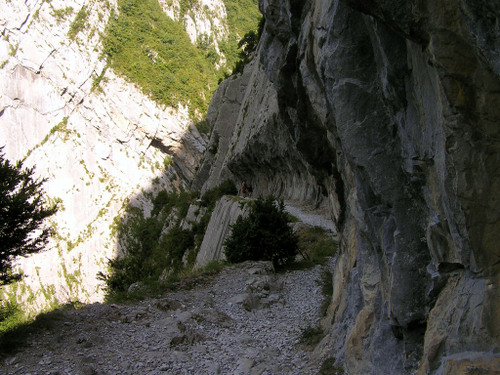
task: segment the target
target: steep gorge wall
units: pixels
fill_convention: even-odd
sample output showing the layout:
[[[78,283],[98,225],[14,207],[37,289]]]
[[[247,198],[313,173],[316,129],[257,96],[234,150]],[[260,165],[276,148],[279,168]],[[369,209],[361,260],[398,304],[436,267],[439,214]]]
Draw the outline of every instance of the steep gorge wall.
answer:
[[[117,6],[115,1],[13,1],[0,2],[0,143],[10,161],[25,159],[25,166],[35,166],[38,175],[49,179],[44,186],[49,198],[60,202],[60,210],[50,221],[56,233],[47,251],[25,259],[19,259],[17,265],[26,275],[22,282],[5,289],[6,299],[25,302],[30,309],[38,311],[50,305],[72,301],[89,302],[102,301],[104,294],[102,282],[97,277],[98,272],[106,272],[108,259],[116,256],[119,251],[115,236],[116,224],[129,204],[143,209],[147,216],[151,203],[148,196],[162,189],[171,191],[181,187],[186,189],[207,142],[192,124],[187,107],[167,108],[158,105],[133,84],[118,76],[109,68],[102,54],[101,36],[112,10]],[[193,23],[203,25],[206,33],[206,23],[200,22],[196,12],[191,12]],[[77,27],[78,14],[84,14],[84,22]],[[69,35],[72,29],[78,30],[73,38]],[[222,3],[218,1],[211,4],[220,7]]]
[[[208,188],[226,177],[250,181],[257,193],[272,193],[328,211],[340,234],[340,251],[335,268],[333,301],[323,325],[329,334],[316,350],[319,357],[333,357],[352,374],[440,374],[499,373],[500,286],[499,269],[500,204],[499,200],[500,120],[500,4],[490,1],[455,0],[394,2],[353,0],[327,0],[289,1],[261,0],[260,5],[266,23],[257,54],[241,76],[223,82],[213,99],[207,120],[214,126],[209,148],[194,184]]]

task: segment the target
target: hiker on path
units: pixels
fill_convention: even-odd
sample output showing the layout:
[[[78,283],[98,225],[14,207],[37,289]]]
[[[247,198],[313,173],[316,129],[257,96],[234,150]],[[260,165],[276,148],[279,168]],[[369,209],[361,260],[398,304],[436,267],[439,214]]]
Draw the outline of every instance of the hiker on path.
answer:
[[[241,188],[241,193],[243,198],[245,198],[247,193],[247,187],[245,182],[243,182]]]

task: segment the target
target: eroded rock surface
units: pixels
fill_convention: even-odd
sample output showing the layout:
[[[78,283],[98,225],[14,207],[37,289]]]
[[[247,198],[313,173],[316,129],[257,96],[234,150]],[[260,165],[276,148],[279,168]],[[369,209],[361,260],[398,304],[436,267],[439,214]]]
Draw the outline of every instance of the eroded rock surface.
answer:
[[[245,216],[248,212],[248,206],[245,205],[245,201],[233,196],[224,196],[217,202],[207,227],[206,233],[204,237],[196,258],[195,269],[201,268],[213,261],[217,261],[226,260],[223,246],[224,240],[231,234],[231,226],[235,223],[239,216]]]

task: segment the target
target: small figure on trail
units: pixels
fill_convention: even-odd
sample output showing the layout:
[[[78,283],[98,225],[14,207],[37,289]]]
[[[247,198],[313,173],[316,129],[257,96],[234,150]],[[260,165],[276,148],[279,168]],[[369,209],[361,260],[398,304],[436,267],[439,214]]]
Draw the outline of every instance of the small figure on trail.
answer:
[[[241,191],[242,197],[244,197],[245,199],[247,192],[247,187],[245,182],[243,182],[241,187]]]

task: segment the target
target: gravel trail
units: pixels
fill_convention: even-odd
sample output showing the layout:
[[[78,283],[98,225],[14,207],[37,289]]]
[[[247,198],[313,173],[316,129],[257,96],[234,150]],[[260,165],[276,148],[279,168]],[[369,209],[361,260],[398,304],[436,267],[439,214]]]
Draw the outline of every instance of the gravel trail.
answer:
[[[293,203],[294,202],[285,202],[285,210],[290,214],[298,218],[300,222],[312,226],[317,226],[330,231],[336,235],[336,229],[331,218],[327,216],[327,214],[306,206]]]
[[[88,306],[80,310],[54,313],[55,325],[31,336],[27,346],[16,354],[3,360],[1,373],[10,374],[173,374],[315,374],[319,371],[311,363],[311,350],[300,344],[300,337],[305,328],[318,326],[322,298],[320,282],[322,267],[276,274],[269,262],[246,262],[225,269],[210,282],[194,289],[169,293],[159,299],[152,299],[129,305],[113,305],[99,304]]]

